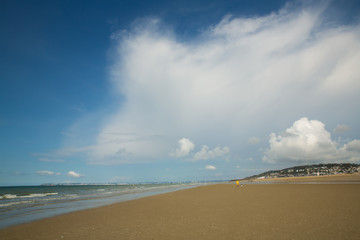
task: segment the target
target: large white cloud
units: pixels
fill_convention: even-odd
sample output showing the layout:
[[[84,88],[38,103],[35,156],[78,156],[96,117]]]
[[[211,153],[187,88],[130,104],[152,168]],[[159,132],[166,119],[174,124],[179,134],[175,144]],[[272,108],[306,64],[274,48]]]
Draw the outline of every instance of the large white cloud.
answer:
[[[183,136],[205,145],[212,149],[218,146],[226,146],[231,150],[248,145],[248,139],[253,136],[263,137],[271,129],[284,128],[282,124],[310,114],[315,114],[325,121],[330,118],[334,121],[352,123],[342,118],[352,119],[360,114],[358,106],[360,99],[360,73],[357,66],[360,61],[360,31],[358,25],[344,26],[340,24],[328,24],[323,17],[324,7],[295,8],[286,7],[277,12],[264,16],[241,18],[227,16],[217,24],[210,26],[200,35],[188,41],[180,41],[173,32],[158,19],[151,19],[117,36],[118,43],[114,55],[115,62],[110,68],[114,94],[125,99],[114,113],[104,117],[103,123],[93,145],[87,149],[89,162],[96,164],[112,164],[142,162],[168,158],[174,142]],[[326,134],[321,136],[321,150],[329,155],[334,147]],[[228,151],[222,148],[213,150],[202,149],[196,158],[210,158],[218,153]],[[188,150],[180,148],[174,155],[186,154]],[[334,116],[333,109],[339,109],[341,113]]]
[[[302,118],[294,122],[294,123],[291,127],[286,129],[284,133],[278,135],[271,133],[269,142],[270,146],[263,158],[263,161],[273,163],[280,162],[315,163],[317,162],[360,161],[360,140],[354,140],[341,147],[332,139],[330,133],[325,129],[325,125],[321,122],[317,120],[309,120],[306,118]]]
[[[183,138],[178,141],[178,143],[179,147],[172,153],[170,154],[171,156],[180,157],[188,156],[190,153],[195,147],[194,143],[190,141],[190,140],[186,138]]]

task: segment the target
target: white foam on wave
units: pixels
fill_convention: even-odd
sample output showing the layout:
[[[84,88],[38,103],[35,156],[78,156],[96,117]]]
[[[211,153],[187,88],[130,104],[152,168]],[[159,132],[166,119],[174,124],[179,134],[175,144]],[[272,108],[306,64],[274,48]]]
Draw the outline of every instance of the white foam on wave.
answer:
[[[8,199],[25,198],[30,198],[39,197],[43,197],[55,195],[59,194],[57,193],[32,193],[34,194],[24,195],[20,195],[20,196],[12,194],[5,194],[1,196],[0,195],[0,199]]]
[[[12,199],[17,198],[17,195],[9,194],[3,194],[5,195],[1,196],[1,199]]]
[[[16,202],[12,202],[4,203],[0,204],[0,207],[6,207],[16,205],[22,204],[26,204],[33,203],[33,201],[18,201]]]
[[[35,194],[30,194],[29,197],[42,197],[56,195],[59,193],[37,193]]]
[[[40,204],[44,204],[55,201],[61,200],[72,199],[80,196],[77,194],[59,195],[59,197],[55,197],[47,198],[36,199],[36,197],[42,197],[47,196],[56,195],[59,193],[45,193],[41,194],[32,194],[24,196],[15,196],[17,195],[4,194],[9,198],[4,198],[2,199],[6,202],[0,203],[0,208],[8,207],[16,205],[26,204],[35,205]],[[20,199],[25,199],[24,198],[29,200],[22,200]],[[9,200],[9,201],[5,201],[7,200]]]

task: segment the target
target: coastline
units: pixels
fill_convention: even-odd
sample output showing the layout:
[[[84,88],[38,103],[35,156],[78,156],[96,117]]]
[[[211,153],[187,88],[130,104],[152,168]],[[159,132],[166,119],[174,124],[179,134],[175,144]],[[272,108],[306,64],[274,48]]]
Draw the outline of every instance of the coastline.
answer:
[[[14,187],[8,187],[0,188],[0,229],[29,222],[77,211],[99,207],[121,202],[174,191],[195,187],[211,183],[173,183],[167,184],[146,184],[110,185],[86,185],[82,186],[78,185],[56,186],[36,186]]]
[[[176,191],[91,209],[69,213],[16,226],[0,229],[0,239],[11,239],[176,239],[322,239],[356,239],[360,234],[360,224],[358,220],[360,216],[360,184],[346,184],[341,182],[336,184],[246,184],[242,187],[238,187],[234,184],[217,184]]]
[[[305,183],[312,182],[318,182],[339,183],[343,183],[360,182],[360,173],[355,173],[357,174],[343,174],[331,175],[309,176],[285,177],[277,178],[265,178],[241,181],[246,183],[251,182],[255,182],[259,183],[263,182],[265,183],[269,182],[278,183],[284,182],[282,183],[301,182]]]

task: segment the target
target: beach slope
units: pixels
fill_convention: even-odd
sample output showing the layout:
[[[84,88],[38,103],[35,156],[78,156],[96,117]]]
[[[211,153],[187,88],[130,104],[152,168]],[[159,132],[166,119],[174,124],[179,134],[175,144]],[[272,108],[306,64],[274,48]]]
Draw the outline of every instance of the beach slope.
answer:
[[[357,239],[360,235],[360,184],[249,184],[242,187],[237,187],[233,184],[217,184],[158,195],[97,208],[62,215],[0,230],[0,239],[110,239],[167,239],[212,239],[216,240],[247,239]]]

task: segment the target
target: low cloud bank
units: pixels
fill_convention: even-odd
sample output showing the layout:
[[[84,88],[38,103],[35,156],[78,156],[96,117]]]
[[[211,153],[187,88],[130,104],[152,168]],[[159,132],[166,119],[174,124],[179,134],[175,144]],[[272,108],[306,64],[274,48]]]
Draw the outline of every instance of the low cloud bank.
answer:
[[[325,128],[325,124],[317,120],[310,120],[305,117],[294,122],[292,126],[286,129],[284,133],[276,134],[271,132],[269,142],[270,148],[266,150],[263,160],[264,162],[275,163],[281,162],[312,163],[316,163],[321,162],[325,163],[334,162],[355,162],[360,161],[360,141],[356,139],[349,142],[340,147],[336,141],[332,140],[331,135]]]

